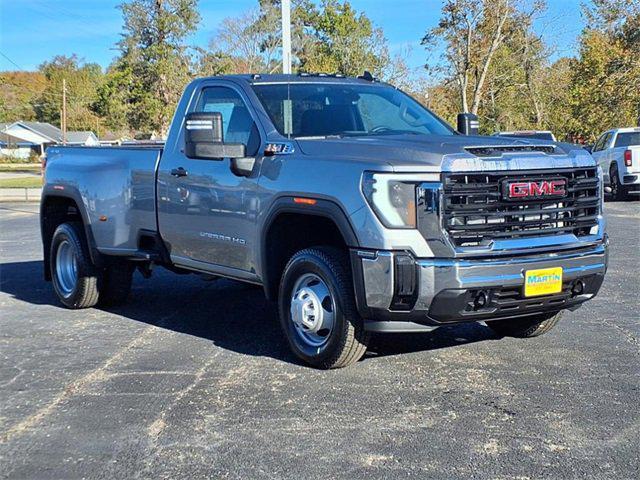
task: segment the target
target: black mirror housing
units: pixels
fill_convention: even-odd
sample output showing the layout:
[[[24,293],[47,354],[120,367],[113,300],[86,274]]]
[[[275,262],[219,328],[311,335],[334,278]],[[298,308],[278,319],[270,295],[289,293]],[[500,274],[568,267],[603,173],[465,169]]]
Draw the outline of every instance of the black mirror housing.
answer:
[[[478,135],[479,125],[478,117],[471,113],[460,113],[457,117],[457,131],[464,135]]]
[[[243,158],[232,158],[231,163],[231,169],[234,174],[238,176],[244,177],[248,177],[252,175],[256,161],[255,157],[245,157]]]
[[[187,114],[185,122],[185,155],[190,158],[199,159],[208,159],[241,158],[245,156],[245,145],[233,143],[224,143],[223,132],[223,121],[221,112],[194,112]]]

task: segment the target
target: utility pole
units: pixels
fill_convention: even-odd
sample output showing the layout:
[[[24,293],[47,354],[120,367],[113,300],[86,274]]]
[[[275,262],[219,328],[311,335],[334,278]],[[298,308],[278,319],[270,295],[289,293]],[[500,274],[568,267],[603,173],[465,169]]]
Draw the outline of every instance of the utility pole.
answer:
[[[291,33],[290,0],[281,0],[282,18],[282,51],[283,73],[286,74],[291,74],[292,63],[291,54]]]
[[[62,85],[62,119],[61,123],[62,129],[62,139],[63,145],[66,145],[67,128],[66,109],[66,79],[63,78]]]

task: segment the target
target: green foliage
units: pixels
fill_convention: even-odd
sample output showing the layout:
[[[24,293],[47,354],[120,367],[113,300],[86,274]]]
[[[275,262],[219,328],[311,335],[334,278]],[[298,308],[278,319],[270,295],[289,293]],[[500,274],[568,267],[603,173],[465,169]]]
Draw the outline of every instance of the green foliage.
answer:
[[[206,74],[244,73],[272,73],[280,70],[281,66],[280,55],[281,46],[280,17],[280,7],[264,1],[260,8],[248,11],[237,17],[223,19],[216,36],[210,40],[209,50],[202,55],[200,71]]]
[[[29,176],[28,177],[8,178],[0,179],[0,188],[38,188],[42,187],[42,177]]]
[[[132,130],[152,132],[160,136],[166,135],[173,112],[184,87],[193,76],[193,62],[185,42],[187,36],[195,30],[200,19],[197,9],[197,0],[131,0],[120,5],[124,19],[124,32],[118,46],[121,53],[109,69],[105,83],[98,93],[98,99],[93,106],[94,111],[109,118],[109,125],[113,128],[128,127]]]
[[[422,40],[428,51],[444,52],[437,63],[429,62],[428,70],[434,82],[428,89],[410,69],[402,55],[392,57],[383,32],[362,12],[357,12],[347,0],[292,0],[292,37],[294,70],[357,75],[366,70],[405,89],[453,124],[459,110],[478,112],[482,133],[518,129],[550,129],[561,139],[584,137],[590,140],[607,128],[634,125],[640,115],[640,2],[629,0],[591,0],[584,9],[588,27],[580,34],[578,58],[561,58],[553,63],[548,60],[553,51],[534,32],[533,23],[545,6],[542,0],[444,0],[439,25],[427,31]],[[281,45],[280,0],[258,0],[255,9],[223,21],[207,48],[192,48],[185,43],[200,21],[196,0],[127,0],[120,6],[124,20],[122,37],[117,46],[120,53],[104,74],[98,65],[81,61],[75,56],[60,56],[42,64],[39,72],[0,72],[0,122],[35,119],[59,125],[62,96],[62,78],[68,82],[68,129],[107,129],[130,138],[165,134],[184,86],[194,77],[234,73],[279,73],[281,66]],[[443,49],[432,49],[438,43]]]
[[[590,25],[582,34],[580,42],[580,55],[572,70],[571,96],[573,116],[571,127],[574,132],[585,135],[589,141],[593,141],[601,132],[611,128],[636,125],[640,120],[640,4],[621,0],[596,0],[592,9],[587,10],[587,17],[591,20]]]
[[[347,0],[343,4],[335,0],[323,0],[319,8],[310,11],[307,18],[307,22],[310,27],[311,41],[308,48],[299,54],[300,63],[299,68],[304,71],[332,73],[337,72],[349,75],[359,75],[366,69],[380,77],[390,60],[386,40],[381,29],[374,26],[370,19],[363,13],[356,12]]]
[[[540,48],[536,43],[532,31],[533,20],[544,8],[544,2],[535,2],[530,6],[509,0],[447,0],[443,3],[441,18],[437,26],[427,31],[421,42],[429,50],[441,44],[444,48],[440,63],[428,65],[428,70],[433,74],[445,77],[445,82],[456,86],[461,111],[470,112],[484,116],[496,126],[514,121],[528,115],[523,112],[514,112],[503,109],[506,102],[513,104],[526,93],[522,91],[531,87],[529,75],[534,72],[526,67]]]
[[[332,73],[341,73],[349,75],[359,75],[366,69],[379,76],[383,76],[390,70],[391,62],[387,45],[381,29],[377,28],[365,14],[356,12],[348,1],[325,0],[318,6],[308,0],[293,0],[291,14],[293,67],[301,71]],[[237,17],[225,19],[210,43],[210,49],[202,58],[201,71],[220,73],[273,73],[281,70],[281,5],[279,0],[260,0],[258,9],[249,11]],[[392,71],[396,72],[402,65],[398,63]]]
[[[103,74],[100,65],[93,63],[82,63],[75,54],[71,56],[56,56],[50,61],[44,63],[38,68],[46,80],[46,86],[40,95],[31,101],[38,121],[61,125],[63,79],[66,80],[67,100],[67,130],[96,130],[96,117],[90,109],[91,104],[96,100],[96,91],[102,81]]]
[[[550,129],[558,138],[573,141],[584,139],[593,141],[598,134],[609,128],[634,125],[640,112],[640,3],[627,0],[594,0],[585,10],[588,26],[581,34],[578,59],[562,58],[552,64],[547,61],[551,51],[534,32],[532,25],[537,13],[545,9],[542,1],[527,6],[516,1],[478,2],[470,0],[447,0],[444,5],[440,24],[425,35],[422,42],[428,49],[438,42],[445,44],[445,52],[439,64],[429,66],[431,71],[443,80],[429,91],[447,97],[432,101],[435,110],[450,121],[455,118],[455,111],[469,110],[477,112],[481,119],[481,132],[486,133],[503,130],[524,129]],[[509,7],[501,32],[499,44],[490,59],[483,84],[482,71],[486,66],[501,16],[500,4]]]
[[[38,72],[12,72],[9,71],[0,73],[0,122],[5,122],[9,123],[19,120],[36,120],[36,114],[33,109],[33,105],[35,98],[39,97],[46,85],[46,80],[42,74]]]

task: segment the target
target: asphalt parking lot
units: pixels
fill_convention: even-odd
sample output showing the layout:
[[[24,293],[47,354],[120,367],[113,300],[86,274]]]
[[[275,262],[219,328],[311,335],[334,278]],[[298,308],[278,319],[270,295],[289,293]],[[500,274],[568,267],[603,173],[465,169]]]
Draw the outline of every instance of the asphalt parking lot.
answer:
[[[43,280],[36,204],[0,204],[0,478],[244,478],[349,478],[505,478],[640,478],[640,202],[606,203],[611,241],[610,269],[599,297],[566,317],[552,333],[530,340],[499,339],[481,324],[440,329],[429,334],[378,337],[366,358],[351,368],[322,372],[300,365],[289,352],[278,329],[276,311],[255,288],[228,281],[206,282],[195,276],[177,276],[159,269],[150,281],[136,275],[131,303],[112,310],[67,311],[57,305],[50,285]]]

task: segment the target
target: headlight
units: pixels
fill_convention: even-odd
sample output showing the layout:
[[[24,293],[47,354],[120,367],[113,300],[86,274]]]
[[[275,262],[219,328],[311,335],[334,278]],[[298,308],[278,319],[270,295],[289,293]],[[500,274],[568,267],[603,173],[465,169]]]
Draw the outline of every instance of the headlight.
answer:
[[[362,191],[369,204],[381,222],[388,228],[416,228],[416,185],[418,181],[411,182],[406,176],[400,176],[396,174],[390,174],[366,172],[363,177]]]

